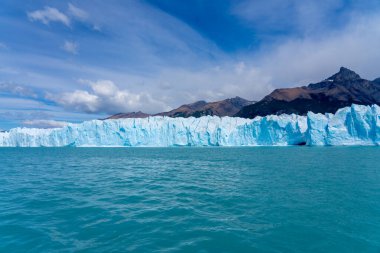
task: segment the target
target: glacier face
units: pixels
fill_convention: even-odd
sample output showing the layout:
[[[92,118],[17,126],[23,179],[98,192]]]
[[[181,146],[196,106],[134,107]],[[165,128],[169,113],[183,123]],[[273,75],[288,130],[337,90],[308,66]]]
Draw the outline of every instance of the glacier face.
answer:
[[[376,105],[370,106],[354,105],[341,109],[336,114],[318,114],[310,113],[306,116],[290,115],[273,115],[251,119],[209,116],[198,118],[178,118],[160,117],[119,119],[102,121],[98,120],[88,121],[78,124],[71,124],[62,128],[51,129],[15,128],[7,132],[0,133],[0,146],[9,147],[42,147],[79,146],[126,146],[157,147],[180,146],[258,146],[263,145],[274,146],[298,145],[302,144],[311,145],[380,145],[380,107]]]
[[[369,106],[357,105],[353,105],[350,107],[346,107],[339,110],[334,114],[316,114],[309,112],[307,116],[307,120],[308,130],[306,136],[308,146],[309,145],[380,145],[380,107],[376,105]]]

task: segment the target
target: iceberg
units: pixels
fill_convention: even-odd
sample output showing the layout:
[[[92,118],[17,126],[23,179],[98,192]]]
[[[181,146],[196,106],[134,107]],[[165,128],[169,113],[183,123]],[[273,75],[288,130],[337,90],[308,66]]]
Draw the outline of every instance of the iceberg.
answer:
[[[61,128],[49,129],[23,128],[16,128],[0,133],[0,146],[5,147],[61,147],[65,146],[86,147],[109,147],[113,146],[142,147],[198,146],[272,146],[307,145],[380,145],[380,107],[376,105],[371,106],[353,105],[350,107],[342,108],[334,114],[317,114],[309,112],[307,116],[291,115],[272,115],[250,119],[231,117],[224,117],[208,116],[197,118],[174,118],[157,116],[146,118],[134,118],[86,121],[79,124],[70,124]]]

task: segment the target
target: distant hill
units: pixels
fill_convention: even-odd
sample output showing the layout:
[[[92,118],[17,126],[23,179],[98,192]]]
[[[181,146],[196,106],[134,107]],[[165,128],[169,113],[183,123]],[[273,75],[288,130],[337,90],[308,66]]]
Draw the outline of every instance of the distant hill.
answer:
[[[157,116],[180,117],[198,117],[210,115],[219,116],[233,116],[238,112],[245,106],[255,103],[239,97],[234,97],[236,98],[231,98],[220,101],[213,102],[199,101],[190,104],[186,104],[181,106],[176,109],[166,112],[159,113],[155,114],[147,114],[142,112],[120,113],[111,116],[105,119],[133,118],[145,118],[151,116]]]
[[[129,118],[145,118],[150,116],[150,114],[147,114],[140,111],[136,112],[126,113],[119,113],[111,116],[105,119],[112,119]]]
[[[380,77],[372,81],[363,79],[357,74],[351,70],[341,67],[339,72],[321,82],[301,87],[281,89],[277,89],[256,103],[244,107],[234,116],[248,118],[253,118],[257,116],[264,116],[272,114],[289,114],[294,113],[300,115],[304,115],[309,111],[317,113],[334,113],[340,108],[348,106],[354,103],[363,105],[380,104]]]
[[[220,101],[208,103],[204,101],[200,101],[190,104],[183,105],[176,109],[166,112],[155,114],[159,116],[180,117],[198,117],[210,115],[213,116],[233,116],[238,112],[245,106],[252,104],[254,102],[238,97],[234,97],[236,98],[231,98]]]

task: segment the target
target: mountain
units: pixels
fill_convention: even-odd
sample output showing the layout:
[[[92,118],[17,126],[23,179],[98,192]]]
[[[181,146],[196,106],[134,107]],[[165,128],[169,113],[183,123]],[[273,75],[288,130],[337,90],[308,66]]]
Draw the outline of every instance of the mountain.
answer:
[[[126,113],[119,113],[111,116],[105,119],[112,119],[129,118],[145,118],[150,116],[150,114],[147,114],[140,111],[136,112]]]
[[[208,104],[207,102],[202,100],[203,101],[198,101],[190,104],[186,104],[179,107],[170,111],[160,113],[154,115],[156,116],[160,116],[179,117],[189,117],[196,112],[202,110],[202,108]]]
[[[182,105],[176,109],[167,112],[163,112],[155,114],[147,114],[140,111],[139,112],[123,113],[116,114],[111,116],[105,119],[133,118],[145,118],[151,116],[157,116],[180,117],[198,117],[210,115],[213,116],[233,116],[238,112],[245,106],[252,104],[254,102],[238,97],[234,97],[236,98],[231,98],[220,101],[212,102],[209,103],[205,101],[198,101],[194,103]]]
[[[190,104],[183,105],[176,109],[166,112],[155,114],[158,116],[181,117],[198,117],[210,115],[213,116],[233,116],[238,112],[245,106],[252,104],[254,102],[238,97],[234,97],[236,98],[231,98],[220,101],[208,103],[204,101],[200,101]]]
[[[318,83],[314,83],[307,86],[293,88],[277,89],[257,103],[243,107],[235,116],[247,118],[253,118],[257,116],[264,116],[272,114],[289,114],[294,113],[300,115],[305,115],[309,111],[316,113],[334,113],[340,108],[356,104],[365,105],[380,104],[380,78],[370,81],[363,79],[353,71],[343,67],[341,67],[339,72],[328,78]]]

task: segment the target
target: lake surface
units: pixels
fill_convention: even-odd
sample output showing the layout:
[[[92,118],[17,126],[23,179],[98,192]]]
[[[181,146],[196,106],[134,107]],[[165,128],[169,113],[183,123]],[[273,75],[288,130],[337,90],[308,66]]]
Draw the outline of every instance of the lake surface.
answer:
[[[35,148],[28,149],[0,148],[0,252],[211,252],[380,252],[380,147],[260,147],[256,148]]]

